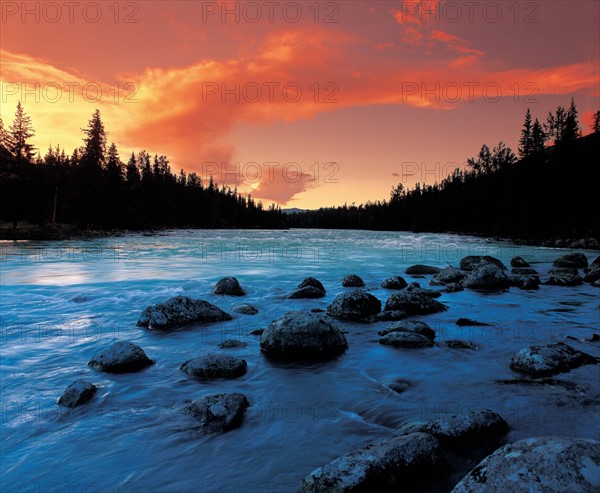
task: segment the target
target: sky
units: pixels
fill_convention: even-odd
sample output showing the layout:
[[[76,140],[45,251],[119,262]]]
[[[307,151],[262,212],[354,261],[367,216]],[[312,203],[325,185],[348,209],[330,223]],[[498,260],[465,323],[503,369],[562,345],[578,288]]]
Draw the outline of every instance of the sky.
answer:
[[[31,141],[42,153],[59,143],[69,153],[82,144],[82,131],[95,109],[99,109],[111,142],[115,142],[123,160],[142,149],[169,157],[173,172],[182,169],[225,183],[268,204],[309,209],[387,199],[395,184],[435,183],[463,164],[485,143],[492,147],[502,140],[516,151],[526,108],[542,122],[550,111],[575,99],[585,134],[590,132],[592,114],[600,108],[600,2],[595,0],[503,1],[455,1],[433,0],[393,1],[184,1],[0,1],[0,114],[6,127],[11,124],[18,100],[31,117],[37,135]]]

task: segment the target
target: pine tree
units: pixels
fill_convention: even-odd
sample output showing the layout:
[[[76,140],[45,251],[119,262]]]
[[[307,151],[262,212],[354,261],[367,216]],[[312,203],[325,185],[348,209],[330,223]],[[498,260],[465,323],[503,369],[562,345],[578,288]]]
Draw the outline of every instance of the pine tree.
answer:
[[[491,157],[491,162],[490,171],[496,171],[501,169],[506,166],[509,166],[515,163],[517,159],[514,153],[511,148],[506,146],[504,142],[500,141],[498,145],[493,149]]]
[[[532,153],[536,154],[544,152],[545,148],[546,135],[542,126],[537,118],[536,118],[532,128]]]
[[[106,133],[100,115],[100,111],[96,110],[92,116],[92,118],[88,123],[88,129],[82,129],[85,135],[83,152],[81,158],[81,165],[90,169],[99,170],[104,168],[106,157]]]
[[[113,142],[109,148],[107,155],[106,168],[106,174],[110,181],[118,182],[123,180],[123,164],[120,159],[116,146]]]
[[[521,134],[518,151],[521,158],[526,158],[532,154],[533,141],[532,134],[532,119],[530,109],[528,108],[526,113],[525,120]]]
[[[11,148],[9,149],[16,158],[18,163],[21,164],[24,160],[30,163],[33,159],[34,146],[27,141],[36,134],[35,133],[32,127],[31,118],[25,113],[20,101],[17,105],[17,109],[13,123],[9,129],[10,136],[9,137]]]
[[[134,184],[140,182],[140,174],[135,155],[133,151],[126,166],[126,179],[129,184]]]
[[[595,133],[600,133],[600,110],[599,110],[594,114],[593,119],[592,131]]]
[[[12,157],[11,151],[12,145],[9,132],[5,129],[2,118],[0,116],[0,168],[8,167],[12,161]]]
[[[571,142],[575,140],[581,136],[581,131],[579,121],[578,112],[573,98],[571,98],[570,106],[566,113],[564,126],[562,130],[561,138],[561,142]]]

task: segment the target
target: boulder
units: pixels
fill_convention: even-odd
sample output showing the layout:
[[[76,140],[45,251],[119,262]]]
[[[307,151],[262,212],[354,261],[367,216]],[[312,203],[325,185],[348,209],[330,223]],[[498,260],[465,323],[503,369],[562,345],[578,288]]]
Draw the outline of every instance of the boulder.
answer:
[[[249,403],[247,399],[244,395],[237,393],[231,393],[229,394],[213,394],[192,402],[185,407],[183,411],[191,415],[199,420],[201,425],[202,431],[206,433],[220,433],[232,430],[240,426]]]
[[[322,493],[326,492],[345,493],[363,491],[382,491],[391,485],[405,488],[416,484],[423,485],[439,476],[447,470],[447,461],[438,442],[433,436],[423,433],[414,433],[375,442],[318,468],[304,478],[299,491],[305,493]]]
[[[380,338],[379,343],[383,345],[387,345],[400,348],[417,348],[432,347],[434,344],[433,340],[417,333],[410,332],[396,331],[387,334]]]
[[[457,292],[465,290],[464,289],[461,284],[455,283],[448,283],[443,291],[447,293],[452,293]]]
[[[523,259],[523,258],[519,256],[516,256],[511,259],[510,263],[511,267],[518,268],[525,268],[530,267],[530,264]]]
[[[441,312],[447,310],[446,306],[429,296],[419,292],[400,292],[391,295],[386,302],[384,310],[387,311],[402,311],[412,315],[421,315]]]
[[[143,349],[133,343],[126,341],[118,341],[96,355],[88,362],[89,366],[101,371],[112,373],[121,373],[136,372],[154,364],[153,360],[149,359]]]
[[[331,316],[344,320],[359,321],[367,319],[371,316],[376,315],[381,311],[381,303],[379,299],[365,291],[360,290],[356,290],[351,292],[346,292],[338,294],[327,309],[327,313]]]
[[[406,268],[405,273],[411,275],[416,275],[435,274],[439,273],[441,269],[437,267],[419,264],[416,264]]]
[[[495,265],[501,269],[506,270],[506,266],[498,259],[494,257],[488,256],[466,256],[460,260],[460,269],[466,271],[472,271],[477,269],[486,265]]]
[[[477,350],[478,346],[472,342],[470,341],[463,340],[457,339],[450,339],[452,340],[447,340],[445,343],[447,347],[457,349],[462,349]]]
[[[591,270],[600,269],[600,256],[598,256],[589,266]]]
[[[397,321],[402,320],[410,316],[406,312],[399,310],[394,311],[384,311],[377,314],[371,317],[370,317],[369,321],[378,322],[386,322]]]
[[[322,283],[317,279],[313,277],[307,277],[309,278],[305,278],[298,286],[297,289],[301,289],[309,286],[320,290],[324,293],[326,292],[326,291]]]
[[[471,271],[462,281],[462,285],[466,288],[491,291],[507,289],[510,285],[511,281],[503,269],[492,263],[488,263]]]
[[[247,346],[247,343],[242,341],[231,339],[227,339],[229,340],[222,341],[218,346],[219,348],[224,349],[234,349],[243,348]]]
[[[219,308],[203,300],[198,300],[183,296],[176,296],[164,302],[147,307],[142,313],[137,321],[137,325],[152,330],[171,330],[191,323],[205,324],[223,321],[232,320],[231,316]]]
[[[316,299],[324,297],[326,293],[322,290],[316,287],[312,286],[305,286],[298,289],[291,293],[288,297],[288,299]]]
[[[83,380],[77,380],[68,386],[64,391],[58,401],[58,405],[70,408],[76,407],[89,401],[95,394],[97,390],[97,387],[91,383]]]
[[[213,290],[213,294],[219,295],[242,296],[246,294],[242,288],[238,280],[234,277],[226,277],[219,280],[216,284]]]
[[[384,336],[393,332],[406,332],[415,333],[424,336],[434,341],[436,335],[435,331],[429,327],[426,323],[415,320],[403,320],[391,324],[385,329],[378,332],[379,336]]]
[[[589,283],[594,283],[594,282],[599,280],[600,278],[600,268],[597,268],[590,271],[584,276],[583,281]]]
[[[521,350],[514,354],[511,360],[510,367],[513,371],[531,376],[535,378],[541,377],[552,376],[562,372],[566,372],[583,365],[598,363],[598,359],[586,353],[579,351],[564,343],[560,342],[543,345],[534,345]]]
[[[397,393],[400,394],[404,392],[410,388],[411,384],[411,382],[407,380],[403,379],[398,379],[393,382],[387,385],[388,388]]]
[[[429,296],[433,298],[438,298],[442,295],[441,291],[432,290],[426,289],[420,287],[419,283],[413,282],[415,283],[412,283],[408,286],[407,291],[410,292],[420,293],[424,295]]]
[[[535,269],[528,267],[516,267],[512,269],[511,270],[511,274],[518,275],[539,275],[539,274]]]
[[[343,333],[325,316],[309,312],[297,311],[291,311],[272,323],[262,334],[260,344],[262,352],[269,356],[291,360],[308,360],[315,359],[320,360],[333,358],[344,353],[347,348],[347,342]]]
[[[250,335],[262,335],[264,333],[265,329],[259,328],[261,329],[254,329],[249,332]]]
[[[249,315],[254,315],[258,313],[258,308],[257,310],[254,306],[247,304],[241,304],[243,305],[238,305],[233,308],[233,312]]]
[[[456,325],[461,326],[487,326],[492,325],[487,323],[477,321],[469,318],[462,317],[458,319],[457,319],[455,323]]]
[[[592,284],[593,287],[600,287],[600,279],[595,281]]]
[[[382,282],[381,287],[388,289],[399,290],[407,287],[407,283],[402,277],[398,276],[393,277],[389,278]]]
[[[578,274],[577,268],[552,268],[549,272],[546,278],[541,283],[545,285],[564,286],[574,286],[582,284],[583,280]]]
[[[451,493],[529,493],[533,492],[556,493],[597,493],[600,489],[600,442],[590,439],[559,437],[537,437],[523,439],[500,448],[483,460],[456,485]]]
[[[195,377],[204,379],[225,378],[236,378],[245,374],[247,370],[247,361],[226,355],[218,354],[209,354],[185,361],[180,367],[181,370]]]
[[[345,287],[364,287],[365,285],[364,281],[357,275],[353,274],[352,274],[345,276],[342,281],[342,286]]]
[[[519,288],[523,290],[532,290],[539,289],[540,282],[540,278],[536,275],[514,275],[510,277],[511,281],[511,285]]]
[[[588,267],[588,262],[587,258],[584,254],[580,253],[571,253],[562,256],[555,260],[553,264],[554,267],[565,268],[576,268],[576,269]]]
[[[440,272],[433,276],[429,283],[431,285],[446,285],[452,283],[458,283],[467,275],[460,270],[452,267],[448,267],[441,270]]]

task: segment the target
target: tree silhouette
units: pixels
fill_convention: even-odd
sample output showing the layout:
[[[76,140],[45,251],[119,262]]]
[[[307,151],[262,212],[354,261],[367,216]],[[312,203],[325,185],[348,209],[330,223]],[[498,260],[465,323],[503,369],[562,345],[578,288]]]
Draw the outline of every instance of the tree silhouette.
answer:
[[[531,112],[529,107],[526,112],[525,119],[521,133],[521,138],[520,138],[518,151],[521,158],[525,158],[532,154],[533,148],[532,120]]]
[[[547,137],[542,126],[536,117],[532,129],[532,154],[540,154],[544,152],[545,148],[545,142]]]
[[[581,136],[581,131],[579,121],[578,113],[573,97],[571,100],[570,106],[566,113],[565,122],[561,137],[561,142],[571,142],[575,140]]]
[[[32,125],[31,119],[25,112],[20,102],[19,101],[14,120],[9,130],[10,135],[9,139],[10,151],[16,159],[18,165],[21,166],[24,160],[26,162],[31,162],[33,159],[34,146],[29,143],[28,140],[35,135]]]
[[[593,119],[592,131],[595,133],[600,133],[600,110],[599,110],[594,114]]]

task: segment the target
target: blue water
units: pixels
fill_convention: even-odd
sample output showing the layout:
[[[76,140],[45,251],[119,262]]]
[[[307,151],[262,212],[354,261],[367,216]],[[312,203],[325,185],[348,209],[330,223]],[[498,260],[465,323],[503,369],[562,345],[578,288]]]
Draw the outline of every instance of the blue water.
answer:
[[[532,344],[564,340],[567,335],[586,338],[599,331],[600,290],[587,284],[571,288],[544,286],[538,291],[511,290],[506,293],[485,295],[470,290],[441,296],[449,311],[420,318],[438,332],[436,348],[405,351],[379,345],[377,332],[388,324],[338,323],[348,336],[350,350],[336,361],[302,366],[276,366],[261,357],[258,337],[248,333],[293,309],[325,308],[343,290],[340,279],[349,272],[362,276],[371,292],[384,303],[391,292],[378,287],[385,278],[398,274],[426,285],[427,281],[402,274],[408,264],[457,265],[461,257],[471,254],[493,255],[508,263],[513,256],[521,255],[543,274],[564,250],[513,245],[464,236],[383,232],[294,230],[290,231],[172,231],[150,236],[132,234],[121,237],[58,242],[5,242],[0,244],[1,294],[2,492],[270,492],[293,492],[302,478],[314,468],[373,440],[388,437],[404,423],[485,408],[499,412],[511,426],[509,441],[542,434],[600,438],[600,366],[585,366],[557,378],[579,384],[579,390],[500,385],[493,380],[515,377],[508,364],[515,351]],[[235,315],[233,321],[163,334],[145,331],[134,325],[144,307],[179,294],[204,299]],[[244,392],[251,404],[242,427],[219,436],[200,436],[191,418],[178,412],[185,402],[214,392]],[[157,364],[144,371],[120,376],[96,372],[85,365],[92,355],[116,340],[128,340],[140,345]],[[210,350],[227,352],[248,360],[249,372],[241,379],[200,383],[177,369],[182,361]],[[100,387],[93,401],[70,412],[55,404],[66,386],[81,377]],[[306,275],[320,278],[328,292],[321,300],[286,300],[286,296]],[[242,298],[212,296],[211,289],[220,277],[235,275],[249,294]],[[445,348],[442,341],[452,338],[470,339],[481,347],[477,352]],[[495,324],[491,327],[457,327],[453,321],[463,316]],[[215,347],[227,338],[243,339],[249,346],[238,350],[220,350]],[[399,377],[413,383],[401,396],[384,386]],[[260,310],[255,317],[233,313],[232,306],[248,302]],[[572,346],[600,357],[600,345],[568,340]],[[598,252],[585,252],[592,261]]]

